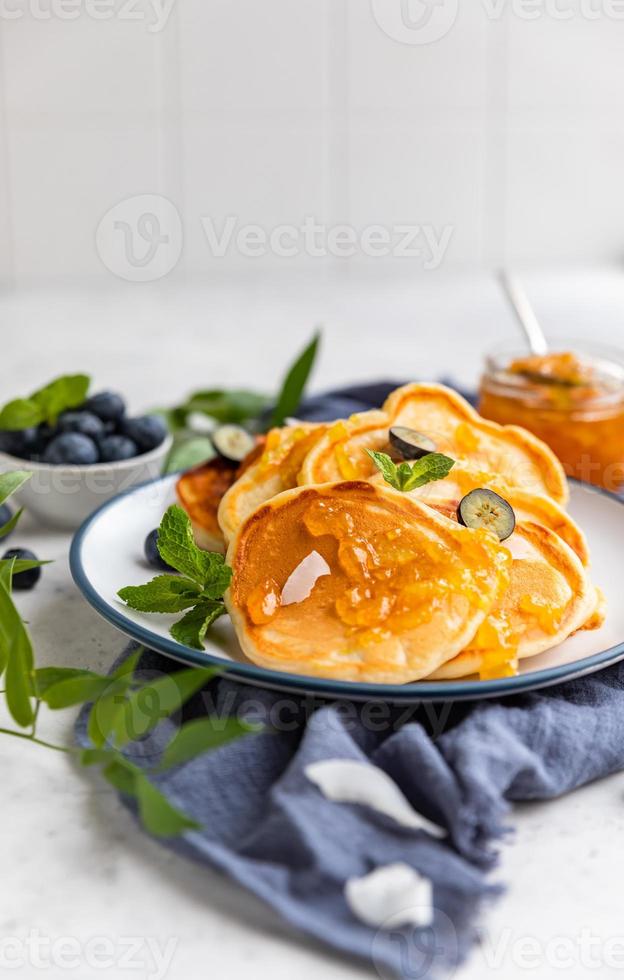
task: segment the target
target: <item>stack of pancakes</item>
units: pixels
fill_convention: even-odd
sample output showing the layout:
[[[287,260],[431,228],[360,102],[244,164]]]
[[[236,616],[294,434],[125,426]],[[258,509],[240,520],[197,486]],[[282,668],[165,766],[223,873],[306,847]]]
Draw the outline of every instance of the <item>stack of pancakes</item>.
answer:
[[[498,425],[480,417],[456,392],[436,384],[410,384],[393,392],[382,408],[328,424],[295,423],[272,431],[236,472],[217,459],[182,478],[177,489],[202,547],[225,552],[234,576],[225,600],[243,651],[254,662],[273,669],[344,680],[396,683],[474,675],[488,678],[515,674],[519,660],[548,650],[579,629],[597,628],[604,619],[603,598],[588,577],[589,556],[585,537],[565,509],[569,490],[561,464],[546,445],[522,428]],[[387,485],[365,449],[389,452],[389,429],[400,424],[423,433],[456,462],[448,477],[404,494]],[[514,509],[517,527],[503,543],[490,530],[465,528],[456,521],[460,498],[476,488],[489,488],[503,496]]]

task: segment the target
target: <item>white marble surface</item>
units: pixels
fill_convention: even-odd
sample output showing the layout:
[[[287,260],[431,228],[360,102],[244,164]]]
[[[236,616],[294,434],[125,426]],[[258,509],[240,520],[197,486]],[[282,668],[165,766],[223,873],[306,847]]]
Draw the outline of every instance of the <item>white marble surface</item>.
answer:
[[[448,370],[467,383],[475,378],[483,348],[514,334],[513,322],[492,282],[481,280],[401,282],[336,280],[320,275],[316,281],[234,282],[175,293],[140,286],[113,294],[66,291],[5,295],[0,298],[0,396],[3,401],[63,370],[91,370],[97,386],[115,386],[129,393],[134,409],[173,400],[197,384],[273,384],[280,369],[318,321],[325,322],[326,339],[314,387],[375,376],[435,376]],[[37,951],[31,941],[30,964],[3,963],[3,974],[20,977],[145,978],[159,976],[147,938],[174,953],[165,974],[171,980],[201,980],[209,976],[281,978],[349,978],[367,973],[361,967],[334,956],[288,929],[268,910],[236,886],[167,852],[144,836],[98,777],[76,770],[65,757],[16,740],[0,738],[0,830],[4,846],[0,892],[0,936],[39,939],[40,967],[32,960]],[[495,976],[516,980],[525,976],[579,978],[620,976],[624,965],[624,930],[617,898],[623,870],[624,776],[617,775],[557,801],[516,807],[510,819],[516,833],[502,849],[501,865],[492,878],[508,884],[507,894],[484,914],[485,941],[457,976],[463,980]],[[55,559],[35,592],[18,598],[34,637],[39,662],[107,668],[124,640],[86,605],[71,582],[67,565],[68,537],[36,528],[27,519],[11,542],[31,547],[42,557]],[[548,329],[617,343],[624,323],[624,275],[613,269],[531,280],[531,292]],[[42,717],[41,732],[50,738],[68,739],[74,713]],[[61,965],[78,951],[82,963],[77,970]],[[128,964],[128,940],[135,937],[141,945]],[[17,947],[4,951],[7,958],[26,953]],[[111,944],[93,947],[95,937]]]

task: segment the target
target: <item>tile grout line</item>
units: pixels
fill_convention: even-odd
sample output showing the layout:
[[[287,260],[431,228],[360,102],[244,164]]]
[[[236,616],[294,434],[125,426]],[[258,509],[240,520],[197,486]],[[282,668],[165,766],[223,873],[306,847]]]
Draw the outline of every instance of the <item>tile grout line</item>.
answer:
[[[158,88],[158,171],[159,193],[171,201],[178,210],[183,222],[185,214],[184,164],[184,119],[181,101],[179,0],[173,6],[168,23],[160,33],[155,59],[155,71]]]
[[[322,11],[322,95],[323,143],[321,155],[322,179],[323,222],[327,224],[348,223],[350,212],[349,200],[348,59],[348,11],[347,0],[324,0]],[[328,258],[325,268],[327,272],[334,268],[332,260]]]
[[[484,189],[482,219],[482,256],[484,264],[489,267],[506,265],[508,258],[508,219],[507,208],[508,172],[509,64],[509,12],[500,23],[486,21],[486,73],[484,175]]]
[[[0,286],[5,277],[5,285],[9,288],[15,288],[15,255],[13,207],[11,189],[11,164],[9,140],[8,112],[6,102],[6,69],[4,53],[5,31],[0,20],[0,152],[3,164],[3,183],[0,187],[0,198],[4,203],[4,227],[0,229],[0,233],[6,240],[6,278],[0,267]]]

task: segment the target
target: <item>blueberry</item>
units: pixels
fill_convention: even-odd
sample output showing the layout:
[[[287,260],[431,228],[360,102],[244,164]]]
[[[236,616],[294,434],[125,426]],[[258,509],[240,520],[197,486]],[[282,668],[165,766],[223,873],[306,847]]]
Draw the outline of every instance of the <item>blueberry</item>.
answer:
[[[161,556],[157,548],[158,536],[158,529],[154,529],[148,535],[145,540],[144,547],[144,552],[147,562],[153,567],[162,571],[172,572],[176,570],[167,564]]]
[[[61,465],[88,465],[98,462],[99,456],[97,447],[93,440],[86,436],[79,433],[63,433],[52,440],[43,453],[43,461],[50,464]]]
[[[38,430],[35,428],[28,428],[23,430],[11,431],[4,430],[0,432],[0,450],[7,453],[21,458],[28,459],[32,454],[36,452],[38,441]]]
[[[84,408],[105,422],[118,421],[125,415],[126,408],[123,400],[118,394],[108,391],[104,391],[90,397],[85,403]]]
[[[12,583],[14,591],[26,591],[32,589],[37,583],[41,576],[41,567],[36,567],[32,569],[14,574]],[[8,550],[3,556],[3,559],[12,559],[32,561],[37,561],[36,554],[26,549],[16,548]]]
[[[13,515],[11,509],[8,505],[4,504],[0,506],[0,531],[2,530],[3,526],[7,524],[11,519]]]
[[[102,462],[112,462],[126,460],[137,456],[138,450],[136,443],[124,436],[118,435],[109,435],[100,440],[100,458]]]
[[[141,453],[147,452],[159,446],[167,436],[167,426],[162,417],[157,415],[149,415],[132,419],[126,419],[121,427],[123,434],[134,441]]]
[[[93,413],[86,411],[65,412],[59,417],[58,424],[59,431],[63,433],[68,432],[79,433],[96,440],[103,436],[105,432],[105,426],[101,419]]]

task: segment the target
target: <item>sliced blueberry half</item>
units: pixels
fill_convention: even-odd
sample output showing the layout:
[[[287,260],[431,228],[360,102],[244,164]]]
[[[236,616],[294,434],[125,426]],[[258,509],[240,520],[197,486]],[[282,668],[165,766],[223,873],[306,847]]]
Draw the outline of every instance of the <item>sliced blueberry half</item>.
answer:
[[[213,445],[217,453],[224,459],[234,463],[240,463],[254,448],[256,443],[254,437],[242,427],[234,424],[226,424],[215,429],[211,437]]]
[[[515,515],[512,507],[506,500],[490,489],[478,487],[463,497],[459,504],[457,514],[459,523],[471,529],[484,528],[495,532],[501,542],[505,540],[514,532],[516,522]]]
[[[430,453],[436,452],[437,448],[435,443],[426,435],[416,430],[403,426],[395,426],[389,429],[389,440],[392,447],[404,460],[413,460],[418,459]]]

